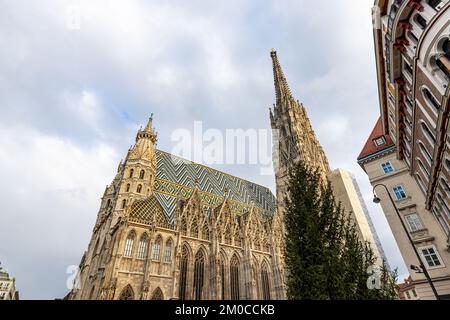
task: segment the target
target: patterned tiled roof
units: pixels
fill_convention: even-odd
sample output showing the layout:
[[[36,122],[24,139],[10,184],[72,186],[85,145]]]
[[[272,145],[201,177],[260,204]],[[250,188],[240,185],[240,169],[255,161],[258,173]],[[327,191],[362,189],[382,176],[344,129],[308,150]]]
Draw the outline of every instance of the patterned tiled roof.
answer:
[[[270,189],[216,170],[181,158],[159,150],[156,151],[157,163],[157,173],[154,190],[154,195],[162,207],[169,222],[173,222],[175,213],[176,199],[189,199],[197,187],[203,205],[214,208],[223,203],[225,195],[229,192],[230,206],[233,211],[238,215],[246,212],[253,204],[262,214],[269,215],[273,214],[275,210],[276,201],[274,196]]]
[[[162,207],[154,195],[144,200],[139,200],[133,203],[130,210],[130,220],[134,222],[146,224],[150,224],[152,221],[161,226],[168,228],[170,228],[167,222],[167,219],[164,214]]]

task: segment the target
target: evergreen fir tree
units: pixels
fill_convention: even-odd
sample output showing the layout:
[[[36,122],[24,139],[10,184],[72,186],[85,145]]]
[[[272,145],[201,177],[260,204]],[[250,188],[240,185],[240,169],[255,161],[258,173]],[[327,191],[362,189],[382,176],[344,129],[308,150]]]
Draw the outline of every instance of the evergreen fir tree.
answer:
[[[291,173],[286,201],[285,223],[286,233],[286,243],[287,293],[290,300],[331,300],[392,299],[396,297],[395,285],[396,275],[389,271],[384,264],[381,271],[374,276],[379,276],[381,287],[376,290],[368,287],[369,267],[375,265],[376,258],[370,244],[359,239],[354,223],[349,218],[340,204],[336,202],[330,183],[324,185],[317,170],[312,170],[300,162]]]

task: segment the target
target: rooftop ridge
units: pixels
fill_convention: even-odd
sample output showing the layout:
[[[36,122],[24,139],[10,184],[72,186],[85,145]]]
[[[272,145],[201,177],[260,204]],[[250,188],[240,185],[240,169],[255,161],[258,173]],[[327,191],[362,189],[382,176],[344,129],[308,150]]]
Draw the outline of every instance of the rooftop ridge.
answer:
[[[266,189],[271,193],[273,194],[272,190],[269,187],[265,186],[259,184],[240,177],[233,175],[217,169],[210,167],[206,165],[195,162],[173,154],[166,151],[164,151],[160,149],[156,149],[157,152],[160,152],[183,161],[187,162],[191,164],[200,166],[206,169],[211,170],[216,172],[242,181],[247,182],[253,185]]]

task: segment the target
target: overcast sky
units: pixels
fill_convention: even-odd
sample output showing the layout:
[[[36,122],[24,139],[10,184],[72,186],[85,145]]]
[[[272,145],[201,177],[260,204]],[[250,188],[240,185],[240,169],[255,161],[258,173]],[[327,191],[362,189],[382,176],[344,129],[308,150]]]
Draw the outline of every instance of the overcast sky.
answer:
[[[170,152],[173,148],[172,133],[181,128],[192,130],[196,121],[203,121],[204,128],[229,129],[270,129],[268,110],[275,100],[270,50],[275,47],[294,96],[306,106],[314,128],[334,168],[340,167],[352,171],[356,176],[392,267],[400,267],[400,279],[407,273],[381,209],[371,203],[371,189],[367,177],[355,162],[379,115],[371,26],[371,0],[315,1],[311,0],[253,1],[234,0],[224,1],[133,1],[0,0],[0,92],[1,106],[0,129],[0,262],[16,279],[22,299],[45,299],[62,298],[66,293],[67,267],[78,264],[89,241],[104,188],[114,177],[118,164],[134,140],[136,132],[152,113],[156,114],[154,123],[159,133],[159,148]],[[274,176],[262,174],[258,165],[215,165],[219,170],[274,188]]]

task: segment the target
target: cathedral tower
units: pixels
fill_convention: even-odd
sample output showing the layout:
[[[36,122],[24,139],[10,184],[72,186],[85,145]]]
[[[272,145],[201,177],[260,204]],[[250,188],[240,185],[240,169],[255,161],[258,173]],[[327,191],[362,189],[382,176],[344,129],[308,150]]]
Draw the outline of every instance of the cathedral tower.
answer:
[[[326,156],[313,130],[305,109],[303,105],[294,99],[277,57],[277,53],[273,48],[271,54],[273,65],[274,81],[276,97],[276,103],[270,112],[271,124],[273,132],[273,159],[275,172],[278,209],[280,215],[283,216],[284,206],[284,201],[288,186],[289,172],[293,165],[302,160],[312,168],[318,168],[324,182],[326,181],[331,170]]]
[[[101,290],[100,285],[106,281],[111,281],[112,269],[104,266],[111,263],[111,259],[114,255],[113,251],[120,239],[118,230],[125,227],[124,222],[128,220],[129,209],[134,202],[144,199],[152,193],[156,174],[156,149],[157,135],[152,125],[152,115],[144,129],[137,132],[135,144],[129,149],[125,160],[119,164],[116,175],[111,184],[107,186],[104,192],[91,239],[87,250],[83,255],[78,276],[76,280],[75,287],[72,291],[70,298],[85,299],[101,298],[106,299],[113,294],[112,289],[108,287]]]
[[[276,51],[272,50],[271,55],[273,62],[274,81],[276,96],[276,103],[270,113],[274,139],[273,157],[275,172],[278,216],[283,221],[285,206],[285,198],[288,193],[289,170],[302,159],[311,169],[318,169],[324,184],[330,181],[336,201],[342,204],[346,213],[356,225],[360,240],[369,242],[378,258],[380,263],[384,255],[382,248],[375,231],[356,182],[350,173],[344,170],[338,169],[332,172],[325,154],[313,130],[305,109],[303,105],[294,99],[280,65]]]

